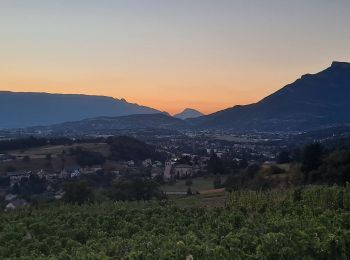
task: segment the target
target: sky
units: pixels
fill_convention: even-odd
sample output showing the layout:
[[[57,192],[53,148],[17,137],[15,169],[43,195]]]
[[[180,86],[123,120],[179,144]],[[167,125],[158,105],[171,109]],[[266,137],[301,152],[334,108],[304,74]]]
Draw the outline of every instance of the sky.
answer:
[[[205,113],[209,113],[239,104],[246,104],[256,102],[306,73],[315,73],[329,67],[333,60],[350,62],[350,0],[164,0],[0,0],[0,90],[60,93],[76,93],[112,96],[172,113],[176,113],[187,107],[195,108]]]

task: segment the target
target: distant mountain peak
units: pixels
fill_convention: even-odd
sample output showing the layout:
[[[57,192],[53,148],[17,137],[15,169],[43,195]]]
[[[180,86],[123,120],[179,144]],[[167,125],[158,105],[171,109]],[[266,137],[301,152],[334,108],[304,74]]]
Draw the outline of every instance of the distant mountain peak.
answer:
[[[174,117],[182,119],[195,118],[205,115],[203,113],[199,112],[199,111],[192,108],[185,108],[182,112],[175,115],[174,116]]]
[[[349,69],[350,69],[350,63],[346,62],[333,61],[331,67],[334,68]]]

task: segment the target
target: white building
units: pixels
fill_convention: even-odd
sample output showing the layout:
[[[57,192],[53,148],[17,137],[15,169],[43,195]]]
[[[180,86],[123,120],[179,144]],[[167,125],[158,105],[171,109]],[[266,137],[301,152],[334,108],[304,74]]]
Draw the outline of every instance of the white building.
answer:
[[[195,173],[196,169],[192,165],[182,164],[175,164],[175,163],[170,161],[166,161],[165,163],[164,176],[163,176],[165,181],[169,181],[169,180],[177,178],[181,178],[191,176]]]

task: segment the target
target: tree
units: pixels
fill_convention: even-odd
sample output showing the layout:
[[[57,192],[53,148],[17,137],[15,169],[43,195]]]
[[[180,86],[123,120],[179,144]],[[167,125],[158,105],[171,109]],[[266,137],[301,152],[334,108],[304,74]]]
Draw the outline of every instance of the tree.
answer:
[[[80,205],[86,202],[92,202],[94,198],[94,196],[92,188],[90,184],[86,181],[81,181],[79,182],[74,182],[66,183],[64,186],[65,195],[64,196],[64,200],[69,203],[76,203]]]
[[[262,167],[258,164],[251,164],[253,165],[249,165],[245,171],[245,176],[249,179],[253,179],[260,170],[261,168]]]
[[[10,186],[10,178],[5,176],[0,176],[0,187],[6,187]]]
[[[76,152],[76,156],[78,164],[83,167],[88,166],[97,165],[101,165],[105,163],[106,159],[101,153],[97,152],[93,152],[81,150],[80,150]]]
[[[22,161],[26,163],[30,162],[30,158],[27,154],[26,156],[24,156],[22,160],[24,160]]]
[[[15,172],[17,169],[13,166],[8,166],[6,169],[7,172]]]
[[[322,163],[322,159],[324,154],[324,150],[320,143],[313,143],[315,144],[310,144],[304,147],[304,148],[301,155],[302,171],[306,173],[313,171],[311,170],[316,170]]]
[[[290,152],[286,151],[281,151],[278,155],[277,159],[277,163],[281,164],[290,163],[291,159],[290,158]]]
[[[132,160],[137,161],[144,160],[149,158],[153,160],[164,160],[163,155],[156,151],[155,147],[154,147],[134,138],[129,137],[125,136],[120,136],[116,137],[111,137],[107,139],[107,142],[110,146],[111,155],[110,153],[110,159],[117,161],[122,160]]]
[[[214,189],[217,189],[222,188],[221,176],[220,175],[216,175],[218,176],[215,176],[215,178],[213,182]]]
[[[242,186],[242,177],[239,175],[229,175],[226,180],[224,186],[225,186],[225,190],[229,192],[233,192],[235,190],[239,190]]]
[[[136,201],[145,200],[143,201],[149,200],[153,198],[162,198],[163,195],[159,188],[159,184],[151,180],[144,179],[140,178],[136,178],[131,180],[119,180],[114,182],[108,193],[108,195],[111,199],[124,201],[131,200],[138,200]]]
[[[192,195],[193,194],[191,188],[192,187],[188,187],[187,191],[187,195]]]
[[[189,187],[193,185],[193,181],[191,177],[189,178],[187,178],[186,181],[185,185]]]
[[[188,156],[184,156],[180,158],[177,163],[182,164],[192,165],[191,158]]]
[[[12,186],[11,193],[14,194],[20,194],[21,190],[19,185],[20,184],[16,183]]]
[[[214,174],[222,174],[224,173],[224,169],[223,164],[220,158],[214,153],[213,153],[210,158],[208,162],[208,171]]]

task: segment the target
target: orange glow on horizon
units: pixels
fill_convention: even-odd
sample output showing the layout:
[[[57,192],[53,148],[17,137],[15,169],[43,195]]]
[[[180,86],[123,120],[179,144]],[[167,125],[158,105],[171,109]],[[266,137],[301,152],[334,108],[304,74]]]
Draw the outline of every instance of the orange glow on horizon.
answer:
[[[191,73],[173,74],[169,73],[159,76],[155,73],[118,73],[123,76],[110,76],[117,74],[112,72],[102,72],[98,69],[94,70],[90,69],[86,74],[82,70],[70,71],[63,70],[56,72],[42,70],[22,71],[16,73],[12,71],[0,77],[0,90],[6,90],[20,92],[40,92],[70,94],[102,95],[120,99],[125,98],[128,102],[151,107],[161,111],[165,111],[173,115],[182,111],[186,108],[196,109],[205,114],[209,114],[224,109],[237,105],[243,105],[257,102],[263,98],[295,80],[302,75],[302,71],[310,71],[310,68],[300,68],[292,70],[283,67],[279,69],[259,69],[243,67],[240,71],[236,70],[234,74],[227,70],[219,73],[205,73],[194,69]],[[315,67],[314,72],[321,70]],[[253,78],[250,74],[255,74]]]
[[[329,66],[333,60],[350,61],[350,37],[348,28],[344,24],[350,24],[350,1],[320,1],[316,6],[312,2],[300,0],[290,1],[218,1],[211,0],[191,1],[168,1],[164,0],[138,1],[67,1],[26,1],[12,0],[1,3],[0,14],[1,19],[0,64],[0,90],[32,92],[103,95],[120,98],[174,114],[186,108],[193,108],[207,114],[236,105],[242,105],[256,102],[305,74],[318,72]]]

